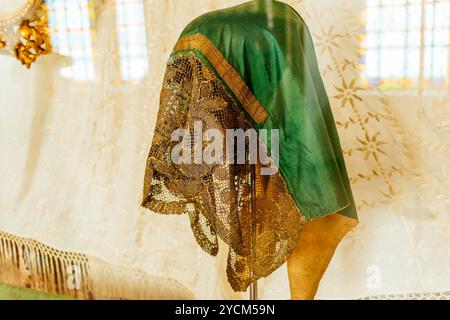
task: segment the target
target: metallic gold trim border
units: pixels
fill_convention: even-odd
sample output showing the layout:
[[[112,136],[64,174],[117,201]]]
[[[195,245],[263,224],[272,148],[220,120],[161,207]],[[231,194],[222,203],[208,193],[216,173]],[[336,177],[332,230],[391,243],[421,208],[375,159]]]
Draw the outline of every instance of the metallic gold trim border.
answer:
[[[253,94],[237,71],[233,67],[225,58],[222,54],[214,45],[211,41],[201,34],[195,34],[188,36],[182,37],[175,46],[174,51],[192,50],[195,49],[201,52],[208,60],[225,82],[240,102],[244,108],[256,123],[260,124],[265,121],[268,116],[268,112],[266,110]]]

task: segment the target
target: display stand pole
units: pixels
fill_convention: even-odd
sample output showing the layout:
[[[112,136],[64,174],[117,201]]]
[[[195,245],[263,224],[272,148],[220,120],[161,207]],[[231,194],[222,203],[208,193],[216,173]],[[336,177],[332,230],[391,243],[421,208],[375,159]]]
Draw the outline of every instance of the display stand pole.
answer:
[[[256,280],[250,284],[250,300],[258,300],[258,284]]]
[[[252,225],[251,235],[252,235],[250,252],[251,254],[251,272],[253,278],[253,272],[254,254],[254,250],[255,244],[254,246],[256,231],[255,211],[256,191],[255,179],[256,177],[256,164],[251,167],[250,173],[251,187],[251,197],[250,201],[251,219],[251,227]],[[258,300],[258,289],[257,280],[254,280],[250,285],[250,300]],[[246,164],[250,166],[250,163]]]

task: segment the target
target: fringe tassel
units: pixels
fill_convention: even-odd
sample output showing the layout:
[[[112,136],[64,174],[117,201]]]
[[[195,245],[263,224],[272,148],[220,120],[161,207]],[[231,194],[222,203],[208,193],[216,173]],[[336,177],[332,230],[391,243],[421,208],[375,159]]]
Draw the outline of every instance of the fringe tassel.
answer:
[[[140,300],[147,299],[194,299],[193,294],[180,283],[172,279],[160,277],[150,277],[146,273],[132,269],[114,266],[101,260],[83,254],[58,250],[34,240],[17,236],[0,231],[0,283],[78,299],[136,299]]]

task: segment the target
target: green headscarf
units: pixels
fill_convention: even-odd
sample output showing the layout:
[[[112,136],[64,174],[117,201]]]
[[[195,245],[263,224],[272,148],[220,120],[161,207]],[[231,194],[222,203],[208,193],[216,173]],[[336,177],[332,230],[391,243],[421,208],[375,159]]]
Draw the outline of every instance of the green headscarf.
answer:
[[[268,114],[262,121],[253,119],[254,127],[260,129],[280,129],[280,154],[279,169],[296,204],[307,219],[313,219],[337,212],[352,219],[357,219],[356,209],[340,144],[338,135],[327,95],[322,81],[312,40],[308,27],[296,11],[288,5],[278,1],[254,0],[235,7],[208,13],[196,19],[186,27],[181,36],[180,41],[190,36],[201,35],[207,38],[237,72]],[[246,111],[245,102],[238,98]],[[266,142],[271,150],[270,140]],[[206,55],[200,51],[200,55]]]

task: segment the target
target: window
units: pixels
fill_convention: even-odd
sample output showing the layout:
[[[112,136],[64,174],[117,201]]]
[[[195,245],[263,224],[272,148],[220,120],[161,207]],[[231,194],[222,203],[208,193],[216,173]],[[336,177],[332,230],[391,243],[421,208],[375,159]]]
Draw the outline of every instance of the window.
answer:
[[[75,80],[82,81],[90,81],[94,80],[94,67],[93,60],[92,39],[91,35],[93,26],[93,3],[89,0],[47,0],[49,23],[52,33],[52,44],[54,51],[70,58],[69,65],[61,70],[61,74],[65,77]]]
[[[432,88],[441,88],[449,85],[449,26],[450,5],[448,0],[367,0],[365,55],[366,76],[370,84],[378,86],[383,89]]]
[[[52,31],[52,43],[54,51],[70,58],[69,65],[61,70],[62,76],[76,81],[93,81],[95,77],[94,59],[93,58],[94,8],[92,0],[47,0],[49,20],[49,25]],[[142,0],[115,0],[113,4],[115,9],[115,21],[119,51],[118,55],[121,78],[126,81],[142,80],[149,68],[148,61],[144,8]]]
[[[146,45],[146,34],[143,1],[138,0],[116,0],[116,23],[119,42],[120,68],[122,79],[126,81],[143,79],[148,69],[148,57]]]

